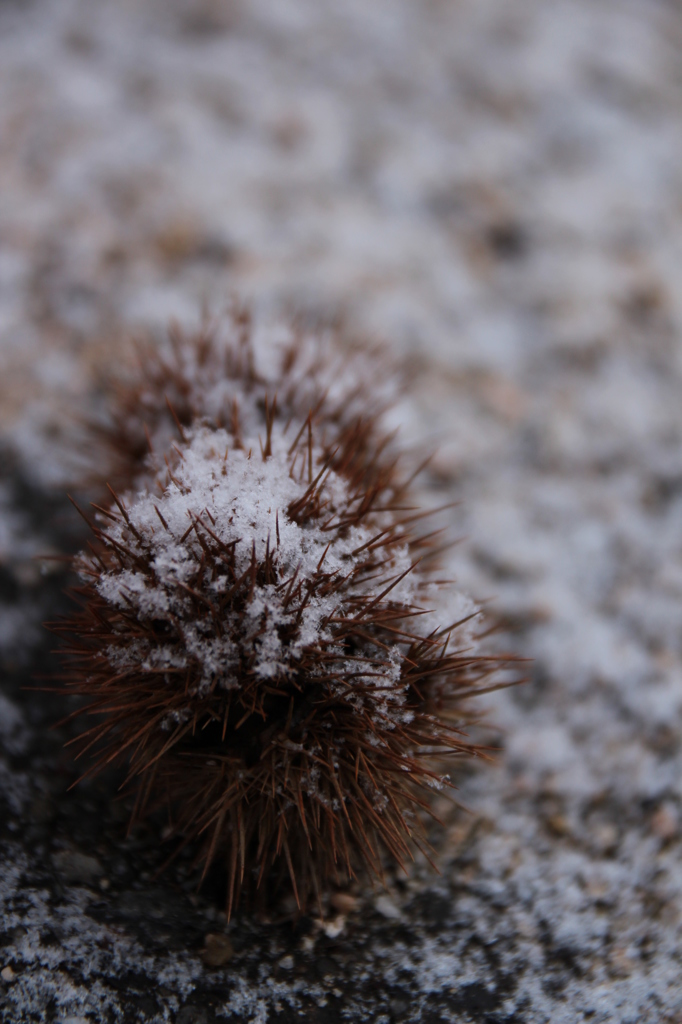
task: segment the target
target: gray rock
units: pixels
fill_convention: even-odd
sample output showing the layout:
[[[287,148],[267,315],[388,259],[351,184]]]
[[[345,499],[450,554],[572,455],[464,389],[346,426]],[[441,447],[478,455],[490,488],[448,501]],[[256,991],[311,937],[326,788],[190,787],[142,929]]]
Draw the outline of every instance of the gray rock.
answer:
[[[102,867],[96,858],[78,851],[64,850],[52,855],[52,864],[63,882],[90,886],[105,874]]]

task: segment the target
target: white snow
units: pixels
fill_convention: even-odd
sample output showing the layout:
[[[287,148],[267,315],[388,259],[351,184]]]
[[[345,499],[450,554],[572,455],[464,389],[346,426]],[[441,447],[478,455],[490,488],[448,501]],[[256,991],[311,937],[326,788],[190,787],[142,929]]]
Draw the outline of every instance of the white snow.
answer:
[[[96,590],[113,607],[134,611],[140,622],[164,621],[182,631],[182,643],[169,647],[153,640],[130,638],[122,625],[119,638],[110,645],[106,655],[117,668],[193,667],[199,673],[195,693],[202,693],[215,683],[227,690],[239,684],[239,652],[250,644],[255,652],[254,674],[264,679],[289,676],[305,649],[334,639],[333,618],[353,612],[353,601],[370,600],[392,585],[388,600],[406,612],[426,611],[410,621],[410,629],[425,637],[477,612],[474,604],[451,587],[441,588],[425,578],[426,594],[421,593],[407,544],[387,548],[379,579],[363,570],[366,544],[393,524],[397,513],[377,511],[338,532],[334,527],[352,517],[362,498],[351,492],[348,481],[328,466],[323,449],[312,446],[312,479],[308,479],[307,459],[295,460],[289,452],[301,424],[273,424],[270,457],[262,457],[263,437],[242,435],[243,448],[235,448],[229,432],[201,427],[189,432],[186,444],[173,447],[174,461],[157,482],[156,493],[141,492],[126,499],[129,507],[116,525],[103,519],[103,539],[113,551],[120,545],[128,553],[118,557],[119,566],[98,576]],[[329,647],[338,657],[337,668],[374,690],[370,712],[380,717],[385,727],[412,716],[403,709],[408,685],[401,683],[402,657],[409,643],[396,641],[379,676],[358,674],[358,665],[344,661],[341,648]],[[250,569],[253,557],[260,565],[272,551],[276,582],[256,584],[245,613],[225,609],[216,635],[215,611],[210,602]],[[320,569],[332,578],[346,581],[342,592],[324,596],[314,592],[300,616],[296,602],[287,608],[285,582],[296,578],[307,592]],[[298,523],[288,512],[320,474],[321,515]],[[234,570],[216,556],[202,569],[204,554],[202,539],[235,549]],[[452,633],[451,644],[466,649],[471,644],[472,622]],[[284,646],[278,629],[283,625],[295,626],[300,617],[293,640]],[[204,594],[206,607],[198,612],[184,586]],[[87,554],[80,562],[84,580],[98,567]],[[363,707],[365,699],[359,694],[345,696]],[[138,558],[144,569],[129,569]],[[444,609],[437,604],[442,593]]]

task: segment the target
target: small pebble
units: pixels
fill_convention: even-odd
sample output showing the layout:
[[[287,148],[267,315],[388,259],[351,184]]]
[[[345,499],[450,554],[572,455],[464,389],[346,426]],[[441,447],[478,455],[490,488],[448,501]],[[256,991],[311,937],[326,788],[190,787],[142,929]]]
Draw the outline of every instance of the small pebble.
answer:
[[[343,892],[333,893],[330,898],[330,902],[334,909],[343,914],[348,914],[356,910],[359,904],[358,898],[348,893]]]
[[[570,825],[567,819],[562,814],[554,814],[547,818],[547,824],[551,831],[557,836],[561,837],[570,835],[571,831]]]
[[[205,964],[210,967],[218,967],[223,966],[231,959],[234,954],[234,950],[232,944],[226,935],[210,933],[205,936],[204,943],[205,947],[200,954]]]
[[[604,824],[594,828],[592,836],[594,844],[597,850],[601,855],[606,856],[614,854],[618,846],[619,836],[617,828],[611,824]]]
[[[679,819],[676,811],[674,807],[665,803],[653,815],[651,821],[651,826],[652,830],[657,837],[664,841],[668,841],[676,837],[679,831]]]
[[[323,931],[328,938],[335,939],[344,931],[346,921],[344,916],[340,915],[334,919],[323,924]]]
[[[103,869],[98,860],[91,856],[72,850],[64,850],[52,855],[52,862],[63,882],[85,885],[91,885],[104,874]]]
[[[400,910],[387,894],[382,894],[376,899],[375,904],[376,910],[384,917],[389,920],[398,920],[401,916]]]

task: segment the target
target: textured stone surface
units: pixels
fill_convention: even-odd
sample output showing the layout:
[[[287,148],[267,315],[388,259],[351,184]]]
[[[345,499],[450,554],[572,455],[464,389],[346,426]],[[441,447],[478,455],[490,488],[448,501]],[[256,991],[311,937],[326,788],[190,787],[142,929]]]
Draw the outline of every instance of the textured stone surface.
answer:
[[[347,0],[109,0],[4,2],[0,9],[0,420],[4,440],[0,484],[0,716],[2,827],[0,995],[7,1022],[293,1021],[674,1022],[681,1016],[682,550],[682,286],[682,17],[675,5],[656,0],[459,0]],[[504,644],[533,659],[528,685],[487,700],[498,762],[460,779],[468,816],[451,816],[439,837],[439,877],[420,864],[381,896],[360,890],[330,906],[326,921],[240,918],[227,926],[206,893],[196,897],[189,861],[155,880],[160,854],[152,831],[125,837],[125,814],[111,778],[67,790],[77,774],[51,725],[64,711],[56,697],[21,689],[52,664],[39,623],[59,609],[64,580],[56,562],[44,577],[32,555],[77,547],[82,535],[62,496],[62,483],[79,454],[73,413],[91,407],[126,331],[162,328],[172,314],[191,324],[203,300],[216,310],[233,288],[266,308],[288,303],[385,335],[409,371],[411,391],[401,410],[403,436],[440,447],[424,486],[430,501],[460,500],[449,525],[464,538],[450,559],[459,583],[495,608],[505,627]],[[221,967],[209,964],[219,934],[233,954]]]

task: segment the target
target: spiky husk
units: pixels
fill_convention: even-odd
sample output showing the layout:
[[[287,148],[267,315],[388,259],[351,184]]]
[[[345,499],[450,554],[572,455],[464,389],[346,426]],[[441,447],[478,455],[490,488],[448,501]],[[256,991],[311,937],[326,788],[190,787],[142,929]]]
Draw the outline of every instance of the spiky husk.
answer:
[[[282,362],[278,392],[256,374],[248,334],[220,347],[204,334],[192,339],[176,338],[169,361],[148,350],[137,385],[120,395],[109,440],[144,492],[98,507],[91,550],[78,558],[80,612],[54,627],[66,637],[64,687],[88,699],[86,711],[99,720],[76,739],[79,755],[92,754],[91,773],[113,762],[128,764],[125,784],[137,790],[133,820],[164,807],[169,819],[166,834],[197,845],[204,872],[218,860],[226,865],[228,915],[245,888],[261,889],[287,876],[299,905],[363,867],[379,876],[385,853],[402,864],[423,841],[422,819],[433,789],[449,784],[435,765],[440,758],[476,755],[461,729],[467,720],[461,701],[475,693],[496,665],[473,651],[469,623],[477,609],[458,597],[456,622],[440,621],[433,602],[446,606],[427,566],[433,540],[415,529],[419,521],[376,412],[335,406],[306,377],[297,393],[292,369],[300,357],[294,346]],[[237,401],[225,401],[223,411],[202,407],[202,383],[187,365],[217,364],[230,384],[242,389],[245,424]],[[148,436],[153,454],[140,450],[139,436]],[[168,423],[176,429],[176,441],[168,443]]]
[[[160,459],[183,431],[199,424],[228,431],[236,448],[245,445],[244,433],[267,432],[271,419],[296,422],[297,431],[309,416],[316,429],[316,439],[329,457],[338,449],[342,452],[342,471],[353,476],[354,485],[370,488],[396,487],[398,480],[396,456],[389,451],[391,438],[380,426],[382,416],[395,400],[395,372],[381,347],[372,341],[348,338],[342,346],[332,331],[312,332],[294,321],[266,331],[257,339],[249,309],[235,305],[219,322],[207,322],[197,333],[188,336],[177,324],[171,325],[164,345],[148,339],[137,340],[130,369],[113,382],[114,393],[106,421],[95,428],[100,440],[94,472],[95,483],[102,483],[101,458],[106,462],[108,482],[127,491],[135,480],[152,484]],[[144,474],[151,462],[151,474]]]

